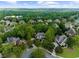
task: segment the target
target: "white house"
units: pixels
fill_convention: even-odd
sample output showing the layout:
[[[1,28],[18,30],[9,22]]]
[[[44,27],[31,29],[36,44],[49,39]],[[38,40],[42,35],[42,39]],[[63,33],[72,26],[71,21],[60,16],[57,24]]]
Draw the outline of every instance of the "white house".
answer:
[[[24,16],[16,16],[16,18],[22,18]]]
[[[60,23],[60,21],[61,20],[57,19],[53,21],[56,23]]]
[[[69,28],[68,31],[65,32],[67,35],[72,36],[76,34],[76,32],[74,28]]]
[[[34,20],[30,20],[28,21],[32,24],[36,23],[36,21]]]
[[[43,20],[39,19],[38,22],[43,22]]]
[[[22,20],[18,23],[22,24],[25,24],[25,21]]]
[[[55,39],[55,41],[58,45],[63,46],[65,46],[65,43],[67,39],[67,36],[65,35],[57,35]]]
[[[40,32],[36,34],[36,39],[37,39],[41,40],[45,38],[45,34],[42,32]]]
[[[13,43],[16,44],[14,45],[19,44],[20,40],[20,38],[18,37],[7,37],[7,42],[9,43]]]
[[[11,16],[5,16],[4,19],[7,20],[10,18],[15,18],[15,16],[13,15]]]
[[[65,22],[65,28],[72,28],[73,26],[71,22],[67,22],[66,24]]]
[[[49,23],[53,21],[50,19],[47,20],[48,24]]]

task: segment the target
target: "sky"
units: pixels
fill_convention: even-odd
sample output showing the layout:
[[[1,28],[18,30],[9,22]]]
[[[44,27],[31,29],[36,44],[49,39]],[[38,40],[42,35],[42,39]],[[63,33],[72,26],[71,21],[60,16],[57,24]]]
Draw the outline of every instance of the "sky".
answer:
[[[0,8],[79,8],[79,1],[23,1],[11,0],[7,1],[9,0],[5,1],[0,1]]]

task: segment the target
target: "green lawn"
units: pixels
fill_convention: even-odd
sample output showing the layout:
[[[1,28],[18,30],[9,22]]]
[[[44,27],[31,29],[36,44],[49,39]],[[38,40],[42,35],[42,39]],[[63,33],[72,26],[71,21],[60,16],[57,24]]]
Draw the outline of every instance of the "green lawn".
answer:
[[[65,48],[63,48],[63,53],[61,54],[56,54],[58,55],[65,58],[78,58],[79,56],[79,47],[74,47],[73,49]]]

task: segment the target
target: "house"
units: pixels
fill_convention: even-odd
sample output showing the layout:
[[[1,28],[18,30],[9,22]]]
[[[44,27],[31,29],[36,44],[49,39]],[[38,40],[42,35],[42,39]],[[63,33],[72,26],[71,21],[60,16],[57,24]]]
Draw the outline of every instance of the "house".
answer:
[[[14,45],[19,44],[20,40],[20,38],[18,37],[7,37],[7,42],[9,43],[13,43],[16,44]]]
[[[78,31],[79,31],[79,26],[75,29]]]
[[[13,16],[5,16],[4,19],[7,20],[11,18],[15,18],[14,14]]]
[[[79,18],[75,20],[75,24],[79,24]]]
[[[53,25],[56,27],[54,28],[59,28],[59,25],[55,23]]]
[[[5,21],[6,24],[4,25],[9,26],[11,22],[8,20]]]
[[[26,44],[26,40],[22,39],[22,41],[21,39],[19,44]]]
[[[3,24],[7,26],[8,25],[10,25],[10,21],[8,20],[4,21],[6,20],[2,20],[1,19],[0,24]]]
[[[50,19],[48,19],[47,22],[50,23],[53,21]]]
[[[37,22],[34,20],[29,20],[29,23],[33,24]]]
[[[14,22],[10,22],[10,26],[14,26],[13,27],[18,23]]]
[[[8,20],[12,21],[12,19],[18,19],[15,21],[18,21],[24,17],[20,16],[16,16],[12,15],[14,16],[6,16],[5,15],[4,20]]]
[[[25,22],[26,21],[22,20],[18,22],[21,24],[25,24]]]
[[[65,23],[65,28],[72,28],[73,26],[74,25],[70,22],[66,22],[68,23]]]
[[[36,21],[38,22],[42,22],[44,21],[40,19],[38,20]]]
[[[72,36],[76,34],[76,32],[74,28],[69,28],[68,31],[65,32],[68,36]]]
[[[63,46],[67,45],[65,43],[67,39],[67,36],[65,35],[57,35],[55,39],[55,41],[58,45]]]
[[[42,32],[40,32],[36,34],[36,39],[37,39],[41,40],[45,38],[45,34]]]
[[[16,16],[16,19],[20,19],[24,17],[22,16]]]
[[[5,24],[5,21],[4,20],[0,20],[0,24]]]
[[[59,23],[62,22],[58,19],[54,20],[55,23]]]
[[[63,17],[62,22],[66,23],[67,21],[68,20],[64,18]]]

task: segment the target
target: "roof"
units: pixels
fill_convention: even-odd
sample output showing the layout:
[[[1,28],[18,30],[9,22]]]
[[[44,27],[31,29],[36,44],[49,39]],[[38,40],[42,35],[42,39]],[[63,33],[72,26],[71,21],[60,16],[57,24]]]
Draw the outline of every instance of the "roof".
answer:
[[[38,39],[42,39],[45,38],[45,34],[42,32],[40,32],[36,34],[36,38]]]
[[[35,23],[37,21],[33,20],[29,20],[30,23]]]
[[[75,29],[73,28],[71,28],[67,31],[66,32],[67,34],[72,36],[73,35],[77,34],[76,33]]]
[[[37,32],[37,36],[41,35],[45,35],[44,34],[43,32],[39,32],[38,34]]]
[[[67,40],[67,36],[65,35],[59,35],[61,36],[57,35],[56,38],[56,42],[60,44],[63,42],[65,42]]]
[[[48,19],[47,22],[52,22],[52,20],[50,19]]]
[[[38,22],[42,22],[44,21],[40,19],[39,21],[38,19]]]
[[[21,39],[18,37],[7,37],[7,41],[10,42],[17,41]]]
[[[18,18],[16,19],[21,18],[24,16],[16,16],[12,15],[14,16],[5,16],[4,19],[14,18]]]
[[[61,20],[57,19],[55,20],[54,21],[54,22],[59,23],[61,22],[59,21]]]

